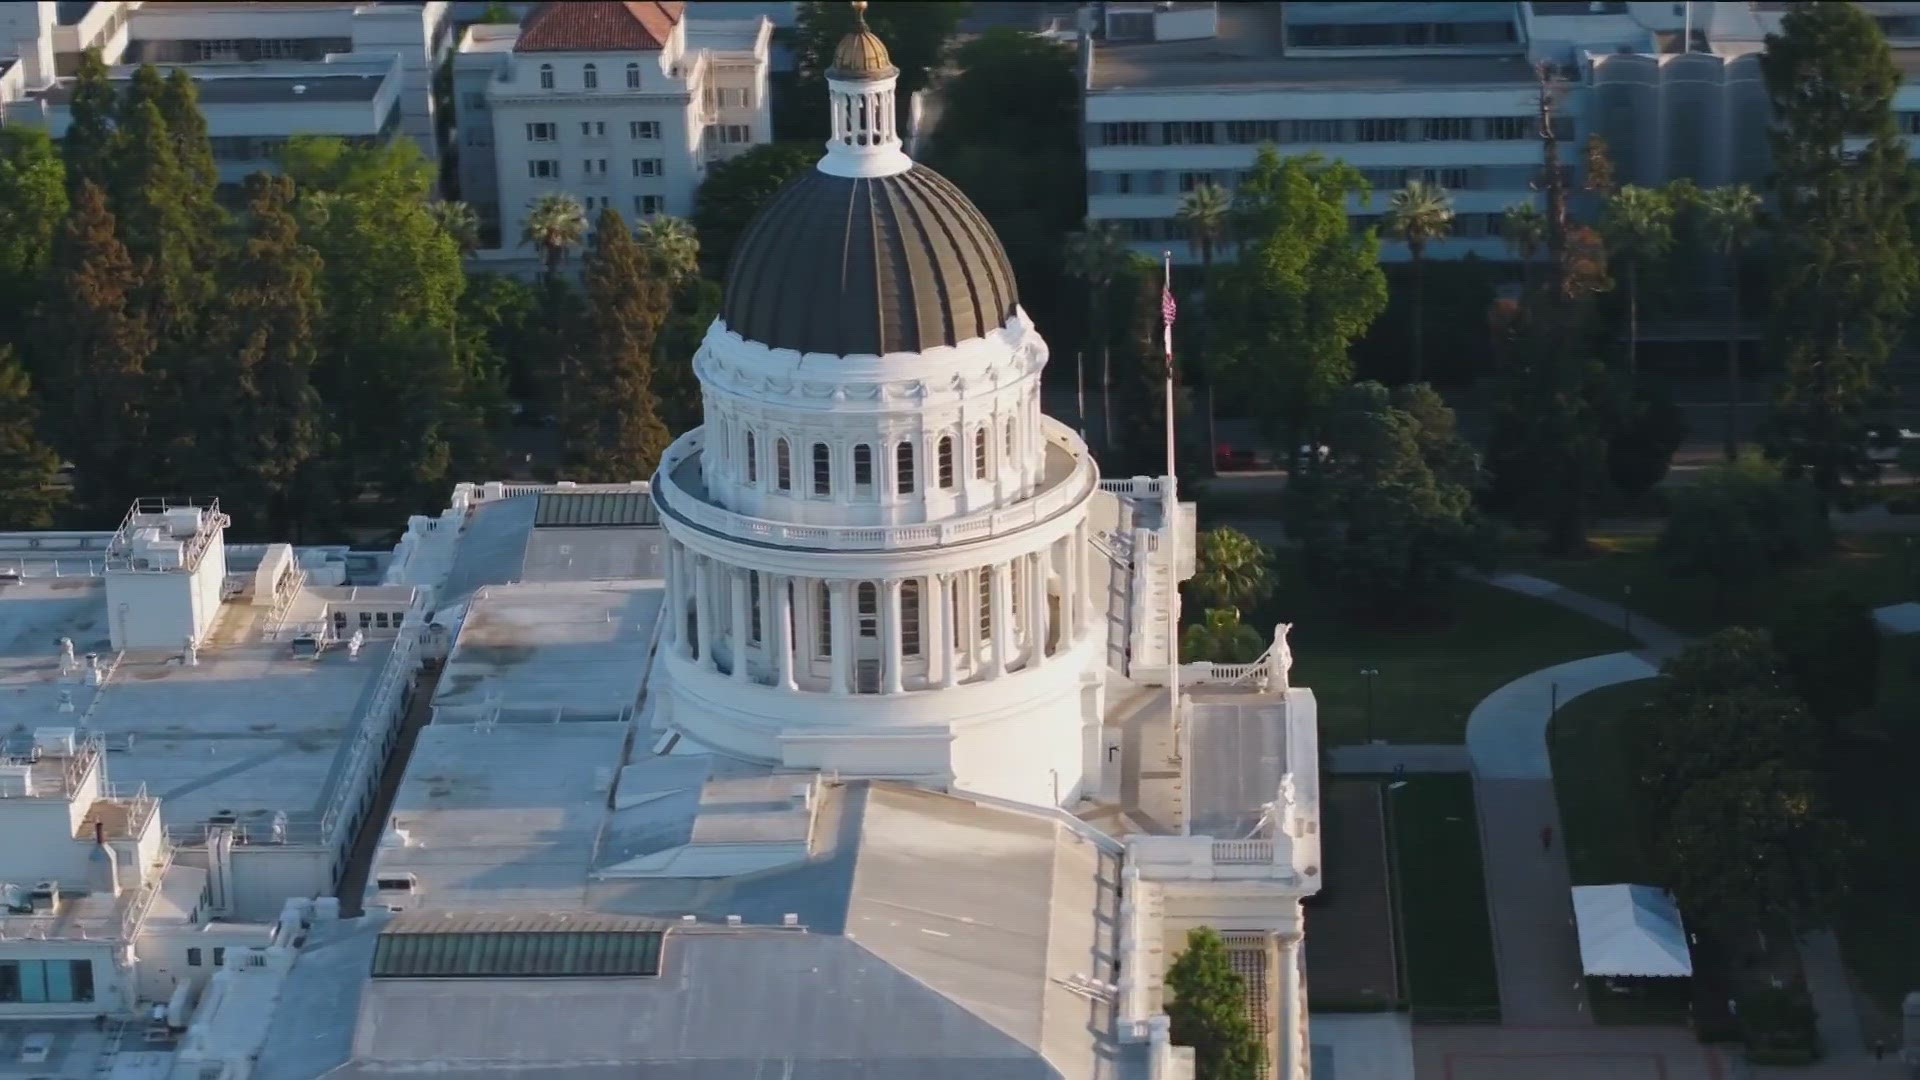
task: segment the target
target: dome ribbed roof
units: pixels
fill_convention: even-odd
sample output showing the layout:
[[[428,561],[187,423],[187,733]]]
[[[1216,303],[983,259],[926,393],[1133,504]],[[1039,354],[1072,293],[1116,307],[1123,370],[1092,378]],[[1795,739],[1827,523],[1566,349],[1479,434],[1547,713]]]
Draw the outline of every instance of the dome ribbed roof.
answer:
[[[949,180],[917,164],[907,171],[879,178],[848,178],[812,171],[788,183],[747,229],[733,258],[721,315],[728,327],[745,338],[775,348],[840,355],[916,352],[984,336],[1006,323],[1017,303],[1014,275],[999,240],[982,214]]]
[[[837,46],[832,65],[826,74],[831,78],[849,80],[883,78],[897,74],[884,43],[862,24],[856,31],[843,37]]]

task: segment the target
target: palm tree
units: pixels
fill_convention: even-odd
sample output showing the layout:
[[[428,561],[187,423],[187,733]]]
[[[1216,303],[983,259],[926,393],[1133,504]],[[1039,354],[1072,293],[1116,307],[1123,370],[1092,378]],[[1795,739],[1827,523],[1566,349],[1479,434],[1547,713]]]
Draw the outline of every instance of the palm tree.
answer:
[[[1547,224],[1544,214],[1530,201],[1511,205],[1504,210],[1501,220],[1500,231],[1507,244],[1520,259],[1523,290],[1531,288],[1531,267],[1534,256],[1546,244]]]
[[[1068,273],[1084,282],[1088,291],[1088,330],[1099,339],[1101,358],[1101,390],[1103,421],[1103,441],[1111,447],[1110,371],[1109,342],[1111,335],[1107,322],[1109,314],[1108,294],[1116,275],[1127,266],[1132,253],[1113,222],[1088,219],[1083,230],[1067,237],[1066,260]],[[1081,426],[1085,426],[1084,407]]]
[[[692,225],[684,219],[663,214],[648,217],[634,228],[635,238],[648,257],[666,276],[671,287],[695,277],[698,270],[699,242]]]
[[[1450,195],[1443,187],[1413,179],[1392,196],[1385,218],[1386,232],[1406,243],[1411,259],[1415,292],[1413,322],[1412,359],[1408,383],[1418,383],[1423,375],[1424,299],[1423,260],[1427,246],[1431,241],[1446,237],[1451,231],[1453,214]]]
[[[1602,214],[1601,230],[1610,254],[1626,262],[1628,289],[1628,370],[1630,382],[1637,376],[1638,309],[1638,280],[1641,267],[1664,256],[1672,244],[1673,204],[1661,191],[1628,185],[1609,196]]]
[[[1182,662],[1210,661],[1229,664],[1247,664],[1259,659],[1267,644],[1258,632],[1242,623],[1240,612],[1232,608],[1205,610],[1203,622],[1187,626],[1179,643]]]
[[[554,278],[570,249],[583,243],[588,227],[585,211],[577,200],[565,193],[550,192],[540,196],[531,204],[531,211],[523,229],[522,244],[536,247],[541,253],[548,277]]]
[[[1736,460],[1738,447],[1737,422],[1740,390],[1739,343],[1740,318],[1739,259],[1756,226],[1761,198],[1744,183],[1709,190],[1703,195],[1699,204],[1707,232],[1726,261],[1727,287],[1727,406],[1724,447],[1727,460]]]
[[[1201,183],[1183,197],[1176,213],[1176,219],[1186,230],[1189,240],[1202,263],[1203,274],[1210,271],[1217,244],[1223,239],[1232,201],[1222,188],[1210,183]]]
[[[1274,581],[1269,568],[1273,553],[1262,544],[1238,530],[1222,527],[1207,531],[1199,536],[1196,554],[1196,572],[1191,579],[1191,585],[1206,607],[1244,609],[1258,603],[1271,593]]]
[[[463,258],[471,255],[479,246],[479,221],[477,215],[470,205],[462,201],[450,200],[430,203],[429,210],[445,232],[454,239]]]

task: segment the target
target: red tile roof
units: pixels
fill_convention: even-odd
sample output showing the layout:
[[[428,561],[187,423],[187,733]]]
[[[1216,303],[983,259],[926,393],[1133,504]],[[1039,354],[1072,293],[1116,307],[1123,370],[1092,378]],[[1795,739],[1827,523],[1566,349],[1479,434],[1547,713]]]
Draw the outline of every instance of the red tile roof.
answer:
[[[676,0],[627,0],[623,2],[599,2],[595,0],[561,0],[542,4],[527,18],[514,50],[518,52],[588,52],[662,49],[684,13],[685,4]]]

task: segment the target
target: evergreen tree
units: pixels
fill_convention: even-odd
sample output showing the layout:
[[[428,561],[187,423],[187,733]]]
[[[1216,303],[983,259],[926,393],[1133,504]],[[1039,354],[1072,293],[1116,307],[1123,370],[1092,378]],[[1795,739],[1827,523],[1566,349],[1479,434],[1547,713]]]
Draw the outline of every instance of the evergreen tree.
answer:
[[[151,495],[156,453],[150,441],[152,394],[148,363],[157,341],[136,308],[137,279],[133,261],[115,233],[115,223],[103,191],[89,181],[81,186],[65,227],[60,248],[58,288],[45,309],[43,335],[49,346],[50,369],[61,373],[52,397],[59,402],[56,443],[75,464],[78,500],[98,523],[114,522],[135,497]]]
[[[601,213],[585,263],[584,280],[589,309],[585,343],[564,388],[562,423],[567,478],[585,482],[616,482],[650,478],[672,437],[660,417],[653,387],[653,354],[656,337],[669,312],[670,294],[664,278],[653,268],[618,212],[609,208]]]
[[[195,225],[196,265],[209,266],[215,261],[225,217],[216,200],[219,177],[204,115],[200,108],[196,83],[184,69],[175,69],[167,78],[158,104],[172,142],[181,176],[181,190]]]
[[[142,277],[142,300],[164,346],[171,346],[194,336],[196,314],[211,296],[211,283],[195,261],[210,241],[192,213],[193,194],[176,156],[174,141],[157,100],[165,88],[151,67],[143,67],[137,75],[112,146],[108,191],[121,236]]]
[[[701,392],[693,361],[710,326],[719,313],[723,298],[722,288],[714,282],[694,276],[674,288],[672,310],[660,333],[655,353],[654,383],[662,417],[669,430],[677,434],[699,424],[702,416]]]
[[[1185,949],[1167,970],[1165,978],[1172,1042],[1195,1049],[1195,1080],[1255,1080],[1264,1075],[1265,1054],[1248,1015],[1245,980],[1232,970],[1224,939],[1212,928],[1202,927],[1189,932]]]
[[[53,512],[64,500],[64,492],[56,486],[61,462],[59,455],[39,437],[39,406],[26,370],[7,347],[0,345],[0,529],[24,529],[47,528],[53,524]]]
[[[70,192],[76,192],[83,182],[92,181],[104,187],[107,183],[108,158],[118,112],[118,98],[99,48],[88,48],[82,55],[76,74],[69,106],[70,124],[62,142]]]
[[[208,433],[212,452],[203,455],[196,487],[238,488],[230,504],[265,536],[299,535],[301,477],[306,465],[322,448],[320,401],[312,382],[321,317],[318,252],[302,242],[291,209],[295,189],[288,178],[256,174],[248,179],[248,237],[224,269],[216,327],[218,341],[210,356],[214,377],[197,398],[218,403],[222,423]]]
[[[1891,104],[1902,78],[1873,16],[1851,3],[1823,2],[1793,5],[1760,59],[1774,114],[1772,138],[1777,224],[1773,240],[1775,300],[1765,343],[1773,361],[1785,374],[1767,442],[1792,470],[1807,473],[1828,500],[1839,493],[1846,480],[1872,473],[1864,452],[1865,412],[1883,396],[1885,367],[1916,285],[1916,255],[1905,213],[1910,200],[1906,144],[1900,137]],[[1866,146],[1855,153],[1846,143],[1861,139]]]
[[[7,299],[0,307],[0,343],[12,341],[19,345],[28,321],[47,291],[49,270],[58,232],[68,208],[64,166],[50,138],[40,129],[16,125],[0,129],[0,296]]]

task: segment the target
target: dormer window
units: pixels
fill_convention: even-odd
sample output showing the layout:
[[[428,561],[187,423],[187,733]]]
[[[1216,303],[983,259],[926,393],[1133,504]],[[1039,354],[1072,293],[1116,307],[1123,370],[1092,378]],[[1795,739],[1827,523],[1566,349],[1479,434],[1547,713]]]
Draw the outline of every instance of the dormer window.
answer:
[[[549,63],[543,63],[539,69],[539,85],[541,89],[551,90],[555,86],[553,66]]]

